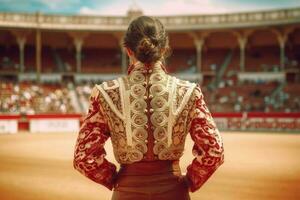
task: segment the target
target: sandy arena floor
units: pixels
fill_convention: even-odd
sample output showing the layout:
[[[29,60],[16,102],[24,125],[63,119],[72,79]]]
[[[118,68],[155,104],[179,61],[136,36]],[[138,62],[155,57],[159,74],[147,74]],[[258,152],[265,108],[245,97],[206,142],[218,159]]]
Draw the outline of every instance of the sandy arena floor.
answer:
[[[293,200],[300,199],[300,134],[241,133],[223,133],[225,149],[225,162],[206,184],[198,192],[191,194],[192,200],[284,200],[282,199]],[[75,141],[78,134],[35,134],[22,133],[14,135],[0,135],[0,200],[56,200],[60,199],[65,200],[109,200],[112,193],[105,188],[89,180],[73,169],[72,164],[72,159]],[[192,158],[191,151],[192,143],[190,139],[187,142],[185,156],[181,161],[183,172]],[[108,142],[106,149],[108,153],[108,159],[113,160],[110,141]]]

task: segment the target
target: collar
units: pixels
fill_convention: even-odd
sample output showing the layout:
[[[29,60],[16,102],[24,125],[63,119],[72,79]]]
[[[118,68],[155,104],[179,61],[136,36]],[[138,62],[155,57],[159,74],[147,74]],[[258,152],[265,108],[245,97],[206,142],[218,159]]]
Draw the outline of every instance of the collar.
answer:
[[[151,74],[153,72],[162,72],[167,73],[165,66],[163,65],[161,61],[158,61],[152,65],[145,64],[139,61],[137,61],[137,62],[129,66],[127,72],[129,76],[133,71],[142,71],[143,73],[147,73]]]

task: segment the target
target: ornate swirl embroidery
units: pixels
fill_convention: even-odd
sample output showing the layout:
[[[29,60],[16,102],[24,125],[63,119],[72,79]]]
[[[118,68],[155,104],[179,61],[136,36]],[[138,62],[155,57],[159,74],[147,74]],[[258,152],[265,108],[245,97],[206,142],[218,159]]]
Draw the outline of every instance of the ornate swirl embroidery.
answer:
[[[135,71],[131,73],[129,80],[133,83],[137,84],[139,83],[143,83],[145,81],[145,77],[142,73],[138,71]]]
[[[109,106],[105,107],[111,122],[110,127],[112,131],[112,140],[114,147],[114,151],[118,161],[122,163],[132,163],[143,159],[147,151],[151,151],[161,159],[178,159],[183,151],[184,142],[187,132],[187,128],[186,120],[189,113],[188,111],[191,106],[191,101],[189,101],[189,96],[188,91],[190,91],[191,84],[185,81],[181,81],[164,73],[156,67],[150,75],[148,82],[143,66],[138,66],[139,68],[135,69],[128,76],[118,80],[121,96],[122,107],[124,111],[123,118],[116,119]],[[149,130],[155,139],[153,149],[148,149],[148,144]],[[118,91],[113,90],[109,96],[114,97],[113,93]],[[117,102],[117,97],[114,101]]]
[[[183,152],[183,149],[174,149],[166,148],[162,150],[158,155],[160,160],[175,160],[181,157]]]
[[[116,172],[116,166],[105,159],[104,143],[110,137],[108,124],[105,116],[103,112],[96,94],[98,94],[97,89],[94,88],[90,100],[90,105],[88,114],[85,118],[79,132],[78,138],[76,144],[74,155],[74,159],[73,163],[75,168],[80,172],[92,180],[107,187],[107,188],[112,189],[113,185],[113,178]]]
[[[143,128],[139,128],[141,127],[134,129],[133,132],[133,137],[138,141],[144,141],[146,140],[148,135],[146,130]]]
[[[162,141],[166,139],[167,137],[167,130],[165,128],[161,127],[157,127],[154,131],[154,138],[158,141]]]
[[[166,149],[167,145],[166,143],[162,142],[157,142],[154,147],[153,150],[153,151],[155,154],[159,154],[162,150]]]
[[[164,76],[160,73],[154,73],[152,74],[151,74],[150,78],[150,82],[153,83],[158,82],[156,83],[160,82],[164,82],[166,80],[166,76]]]
[[[131,87],[130,92],[130,94],[135,98],[140,98],[144,96],[146,92],[146,90],[144,86],[139,84],[135,84]]]
[[[119,151],[117,155],[118,155],[118,159],[120,163],[128,163],[128,160],[129,156],[128,152],[123,150],[124,151]]]
[[[165,110],[167,106],[167,102],[166,99],[161,96],[157,96],[153,98],[150,103],[153,109],[157,111],[161,111]]]
[[[148,119],[147,121],[147,116],[142,114],[134,114],[132,118],[132,125],[135,127],[139,127],[143,126],[147,123]]]
[[[132,150],[129,154],[129,158],[130,162],[135,162],[140,161],[143,157],[143,153],[140,151],[136,149],[134,150]]]
[[[140,113],[144,112],[145,108],[146,110],[147,104],[143,99],[135,99],[131,104],[131,110],[135,113],[137,114]]]
[[[166,88],[163,84],[159,83],[157,83],[153,84],[150,88],[150,93],[154,96],[158,96],[162,95],[166,92]]]
[[[219,132],[205,103],[199,86],[195,88],[194,99],[194,104],[192,108],[192,111],[189,116],[189,131],[193,140],[194,140],[195,144],[193,148],[193,153],[196,158],[193,160],[192,164],[188,166],[187,171],[187,177],[190,179],[191,185],[190,187],[192,192],[199,189],[214,172],[223,162],[224,158],[224,152],[222,140]]]
[[[150,117],[152,123],[157,127],[159,127],[164,126],[167,122],[167,117],[165,113],[161,112],[155,112],[151,115],[151,119]]]
[[[147,104],[144,98],[146,94],[146,89],[143,84],[145,80],[144,74],[140,71],[133,71],[129,76],[129,82],[126,83],[130,84],[123,87],[130,89],[130,95],[124,99],[124,106],[130,106],[131,109],[125,109],[127,113],[126,114],[128,118],[126,118],[127,129],[125,130],[131,132],[126,136],[133,137],[132,145],[126,158],[128,163],[136,162],[141,160],[148,149],[145,141],[148,136],[147,130],[146,132],[145,126],[149,120],[144,112],[147,107]]]
[[[134,149],[136,149],[143,153],[143,154],[147,152],[147,147],[145,143],[137,143],[134,145]]]
[[[153,134],[156,141],[156,142],[153,148],[153,153],[157,155],[164,149],[167,148],[167,138],[168,132],[167,128],[170,118],[168,110],[169,108],[168,104],[170,95],[168,94],[172,91],[168,91],[167,89],[172,82],[170,81],[169,76],[163,76],[159,73],[155,73],[151,75],[150,79],[150,83],[152,84],[150,88],[150,93],[153,97],[153,98],[150,102],[151,107],[154,111],[151,115],[150,120],[153,125],[155,128]]]

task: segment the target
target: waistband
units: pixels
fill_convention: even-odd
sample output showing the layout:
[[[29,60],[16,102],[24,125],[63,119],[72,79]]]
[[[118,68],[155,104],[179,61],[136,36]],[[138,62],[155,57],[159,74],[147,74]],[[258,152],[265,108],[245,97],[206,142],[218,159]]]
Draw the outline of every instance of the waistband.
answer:
[[[143,161],[130,164],[122,164],[120,168],[120,174],[127,175],[149,175],[169,173],[178,173],[180,174],[181,172],[179,164],[179,160],[159,160],[155,161]]]

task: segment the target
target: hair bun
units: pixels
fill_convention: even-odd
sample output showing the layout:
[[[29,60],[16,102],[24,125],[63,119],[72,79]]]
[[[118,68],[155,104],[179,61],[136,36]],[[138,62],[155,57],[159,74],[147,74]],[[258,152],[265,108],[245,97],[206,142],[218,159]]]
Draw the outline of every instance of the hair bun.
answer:
[[[124,38],[124,46],[128,48],[133,51],[135,58],[143,63],[148,64],[154,64],[156,61],[164,59],[168,56],[170,52],[168,35],[167,34],[162,23],[157,19],[146,16],[140,16],[132,21],[129,26]]]
[[[144,38],[140,40],[139,44],[137,45],[136,54],[137,59],[144,63],[150,63],[154,61],[156,61],[160,59],[160,55],[159,48],[155,45],[152,42],[149,37],[144,37]]]

